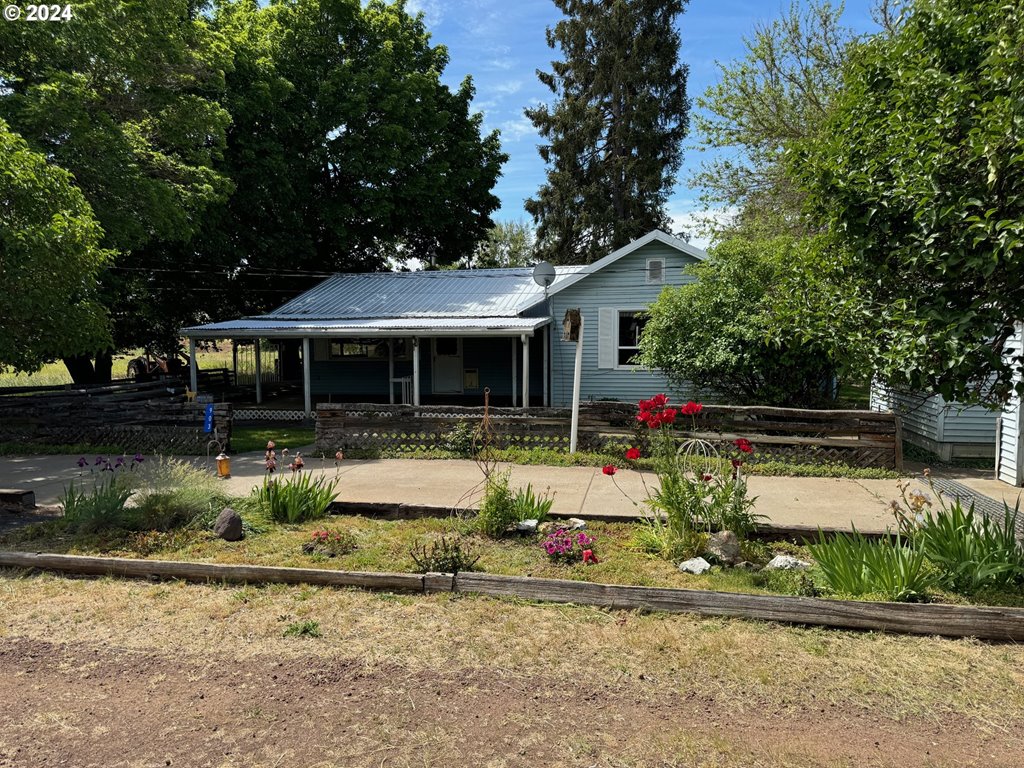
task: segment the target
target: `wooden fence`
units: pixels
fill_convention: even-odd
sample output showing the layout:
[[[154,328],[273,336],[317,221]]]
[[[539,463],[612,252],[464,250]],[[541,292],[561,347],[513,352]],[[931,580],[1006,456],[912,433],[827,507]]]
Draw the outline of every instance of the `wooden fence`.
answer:
[[[855,410],[811,410],[748,406],[707,405],[695,420],[680,416],[677,422],[679,435],[706,439],[725,451],[737,437],[745,437],[755,443],[754,463],[775,460],[815,464],[840,463],[858,467],[902,468],[901,438],[898,419],[894,414]],[[458,441],[460,423],[475,427],[484,415],[481,407],[356,404],[320,404],[317,411],[316,450],[330,454],[340,449],[405,451],[442,447]],[[490,414],[499,447],[537,447],[567,449],[569,441],[570,410],[566,408],[490,408]],[[600,402],[580,404],[579,448],[585,450],[618,452],[628,445],[647,447],[650,431],[636,421],[637,408],[632,403]]]
[[[126,452],[202,453],[210,440],[215,438],[226,444],[230,439],[232,406],[226,403],[214,404],[213,433],[204,432],[205,404],[188,402],[184,387],[176,382],[159,381],[143,383],[127,383],[85,388],[66,387],[47,391],[0,393],[0,442],[73,445],[80,444],[111,446]]]

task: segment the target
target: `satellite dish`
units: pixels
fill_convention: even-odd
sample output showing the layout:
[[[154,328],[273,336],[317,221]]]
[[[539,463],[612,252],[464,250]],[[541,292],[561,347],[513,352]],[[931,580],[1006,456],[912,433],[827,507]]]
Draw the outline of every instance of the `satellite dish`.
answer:
[[[533,280],[540,286],[546,289],[554,282],[556,275],[554,267],[546,261],[542,261],[535,266],[533,272]]]

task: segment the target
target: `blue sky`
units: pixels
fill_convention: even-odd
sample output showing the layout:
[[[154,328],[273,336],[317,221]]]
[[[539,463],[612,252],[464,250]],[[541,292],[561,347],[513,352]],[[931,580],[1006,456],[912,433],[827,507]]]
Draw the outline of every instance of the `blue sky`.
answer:
[[[500,128],[503,147],[510,157],[495,191],[503,203],[496,220],[527,219],[522,201],[534,194],[544,179],[544,166],[536,150],[538,138],[522,108],[543,101],[551,101],[552,94],[536,79],[536,69],[548,70],[558,51],[546,47],[545,28],[554,24],[561,15],[551,0],[409,0],[409,11],[422,11],[435,43],[447,45],[451,60],[443,79],[454,88],[466,74],[472,74],[477,90],[475,106],[484,113],[486,128]],[[688,91],[692,99],[717,80],[716,62],[727,62],[743,55],[743,37],[749,35],[756,24],[781,15],[789,4],[788,0],[692,0],[680,21],[683,60],[690,66]],[[708,154],[695,149],[699,137],[690,133],[679,182],[668,207],[677,225],[687,226],[688,215],[700,210],[699,192],[688,185],[688,176]],[[845,24],[861,32],[875,28],[870,15],[872,0],[848,0],[844,14]]]

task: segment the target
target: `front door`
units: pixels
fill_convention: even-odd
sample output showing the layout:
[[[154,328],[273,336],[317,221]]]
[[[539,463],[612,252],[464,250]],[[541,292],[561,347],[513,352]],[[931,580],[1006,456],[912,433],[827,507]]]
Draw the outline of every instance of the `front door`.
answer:
[[[433,338],[432,363],[432,390],[434,394],[463,394],[463,351],[461,338],[447,337]]]

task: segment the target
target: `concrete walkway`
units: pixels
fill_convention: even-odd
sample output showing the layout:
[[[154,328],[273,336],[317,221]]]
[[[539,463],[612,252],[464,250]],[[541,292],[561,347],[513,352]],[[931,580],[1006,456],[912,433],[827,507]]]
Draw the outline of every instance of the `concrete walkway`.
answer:
[[[757,498],[755,511],[778,525],[802,525],[846,528],[852,523],[865,532],[881,531],[894,523],[887,504],[899,495],[898,480],[865,480],[750,476],[750,493]],[[475,462],[468,460],[413,460],[395,459],[358,461],[346,460],[336,467],[333,459],[307,458],[307,470],[340,477],[340,501],[404,503],[443,506],[475,506],[479,503],[482,475]],[[653,484],[654,475],[621,468],[612,478],[603,474],[600,468],[580,467],[511,466],[513,487],[532,483],[535,490],[554,492],[554,511],[567,514],[633,517],[647,494],[644,483]],[[75,456],[4,457],[0,462],[0,486],[34,490],[39,505],[56,504],[67,482],[91,482],[90,472],[78,469]],[[232,478],[225,483],[231,494],[244,495],[264,480],[263,454],[251,453],[232,457]],[[966,470],[956,470],[943,474],[997,500],[1004,499],[1012,506],[1021,490],[987,479],[988,473]]]

